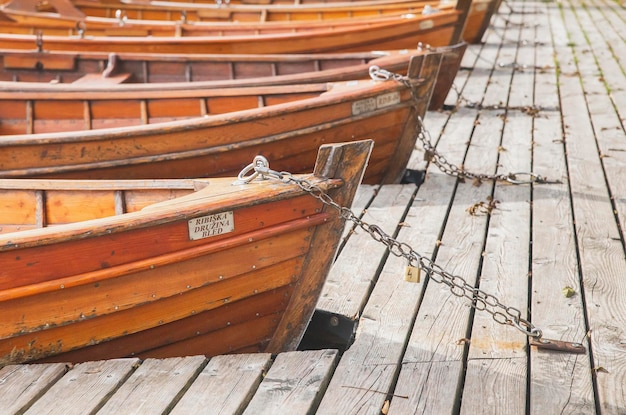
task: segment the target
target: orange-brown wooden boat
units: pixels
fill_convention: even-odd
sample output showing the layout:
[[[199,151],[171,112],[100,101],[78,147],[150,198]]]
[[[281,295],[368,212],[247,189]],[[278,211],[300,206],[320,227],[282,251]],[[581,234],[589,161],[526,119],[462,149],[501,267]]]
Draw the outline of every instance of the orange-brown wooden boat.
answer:
[[[128,356],[162,357],[239,352],[278,352],[296,349],[309,320],[342,235],[343,221],[335,208],[325,205],[295,183],[278,180],[254,180],[233,185],[234,179],[107,181],[4,180],[0,181],[0,364],[40,361],[76,362]],[[327,194],[341,206],[350,206],[368,159],[372,141],[322,146],[312,175],[297,177]]]
[[[217,4],[213,2],[184,2],[155,0],[151,1],[106,2],[87,0],[75,0],[71,2],[83,13],[88,16],[115,18],[118,24],[125,24],[126,19],[166,20],[184,22],[218,21],[231,22],[265,22],[311,20],[374,18],[386,15],[406,13],[421,13],[425,6],[431,9],[440,9],[453,6],[454,2],[440,2],[425,0],[414,2],[399,0],[358,1],[324,2],[291,3],[251,4]],[[497,11],[501,0],[473,0],[470,4],[462,39],[469,43],[479,43],[489,24],[493,15]]]
[[[346,27],[350,25],[371,25],[411,13],[433,13],[441,10],[452,9],[452,5],[433,7],[431,1],[418,1],[412,2],[397,0],[392,3],[353,2],[295,6],[228,5],[223,7],[213,4],[201,4],[168,2],[112,4],[81,0],[71,3],[67,0],[49,0],[43,4],[38,0],[12,0],[0,7],[4,19],[0,19],[0,31],[7,33],[32,34],[38,31],[46,35],[131,36],[203,36],[279,33],[284,30],[297,31],[315,30],[320,27]],[[473,0],[470,5],[461,39],[471,43],[479,41],[487,27],[494,12],[497,0]]]
[[[465,25],[470,0],[462,0],[455,9],[449,9],[426,15],[406,15],[381,18],[377,20],[363,19],[362,23],[323,24],[314,28],[294,22],[279,29],[264,29],[271,33],[259,34],[241,34],[223,35],[224,31],[235,26],[231,24],[223,25],[222,35],[198,36],[88,36],[43,36],[43,40],[35,35],[19,35],[3,33],[0,37],[0,45],[5,48],[26,49],[43,48],[48,50],[95,51],[115,52],[156,53],[303,53],[359,51],[412,48],[419,43],[435,46],[444,46],[458,43]]]
[[[157,54],[116,54],[5,50],[0,50],[0,81],[70,83],[80,84],[86,88],[95,88],[101,85],[136,83],[153,84],[152,88],[166,89],[235,87],[343,81],[368,77],[370,67],[375,66],[397,74],[406,75],[411,56],[423,53],[421,47],[411,50],[293,55],[179,55]],[[442,55],[442,61],[433,92],[429,109],[440,109],[447,96],[459,67],[466,47],[465,42],[453,46],[438,48]],[[178,82],[187,84],[183,85],[168,84]],[[51,84],[47,89],[57,88]]]
[[[151,23],[159,22],[183,24],[222,23],[245,23],[254,27],[258,24],[292,25],[296,21],[300,23],[329,24],[333,21],[358,22],[367,19],[375,19],[386,16],[396,16],[408,13],[420,13],[437,10],[429,0],[389,0],[352,3],[351,2],[319,5],[288,6],[234,5],[221,6],[214,4],[163,2],[135,3],[120,3],[114,4],[89,1],[51,0],[44,1],[34,0],[8,0],[0,9],[5,18],[34,26],[64,27],[73,29],[79,21],[85,30],[111,26],[132,27],[144,21]],[[454,5],[445,5],[444,9],[452,9]]]
[[[109,87],[88,93],[82,88],[71,90],[71,85],[54,85],[63,89],[44,94],[40,84],[5,83],[0,90],[0,177],[115,178],[166,178],[197,177],[235,174],[243,162],[260,152],[272,160],[277,169],[299,172],[311,170],[318,145],[351,139],[374,139],[375,146],[365,180],[369,183],[396,182],[401,179],[416,139],[416,131],[428,105],[441,60],[441,53],[430,52],[412,57],[407,76],[398,79],[376,80],[243,88],[160,90],[142,90],[143,84],[128,85],[132,90]]]

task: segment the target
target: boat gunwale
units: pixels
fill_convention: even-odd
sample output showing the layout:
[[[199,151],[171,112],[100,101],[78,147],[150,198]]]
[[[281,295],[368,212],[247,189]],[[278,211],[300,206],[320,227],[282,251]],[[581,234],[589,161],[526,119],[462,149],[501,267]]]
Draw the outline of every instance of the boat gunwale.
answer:
[[[201,215],[208,215],[230,210],[297,197],[306,194],[298,185],[279,181],[259,181],[243,184],[234,185],[233,190],[226,193],[212,194],[213,188],[228,183],[232,184],[236,178],[215,178],[213,186],[209,185],[188,195],[168,200],[168,203],[158,202],[159,206],[148,205],[142,210],[93,219],[5,233],[0,233],[0,252],[57,243],[70,239],[85,239],[142,229],[192,219]],[[340,187],[343,182],[338,179],[330,179],[309,175],[293,175],[305,179],[324,190]],[[68,190],[66,186],[63,190]]]

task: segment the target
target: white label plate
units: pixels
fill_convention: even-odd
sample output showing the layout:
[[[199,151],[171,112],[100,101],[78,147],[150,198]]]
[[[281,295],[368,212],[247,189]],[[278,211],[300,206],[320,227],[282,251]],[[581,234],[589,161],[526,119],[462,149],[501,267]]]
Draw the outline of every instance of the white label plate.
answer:
[[[190,240],[197,240],[227,233],[234,231],[234,218],[232,210],[231,211],[195,218],[188,221],[189,237]]]
[[[374,111],[381,108],[394,105],[400,103],[400,92],[391,92],[391,93],[380,95],[375,98],[369,98],[357,101],[352,104],[352,114],[357,115]]]

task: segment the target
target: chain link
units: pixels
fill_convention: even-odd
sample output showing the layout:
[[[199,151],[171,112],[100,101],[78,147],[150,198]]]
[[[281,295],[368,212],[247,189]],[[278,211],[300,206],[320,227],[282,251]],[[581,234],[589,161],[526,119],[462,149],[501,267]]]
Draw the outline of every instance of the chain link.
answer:
[[[390,253],[397,257],[404,257],[410,266],[418,267],[425,271],[430,280],[448,286],[453,295],[470,299],[472,308],[489,313],[496,322],[500,324],[513,326],[529,337],[540,339],[542,335],[542,330],[536,327],[530,322],[522,317],[521,311],[515,307],[507,306],[501,303],[498,298],[469,284],[462,277],[449,273],[430,259],[417,252],[407,243],[401,242],[385,233],[379,226],[365,222],[354,214],[350,208],[338,205],[332,198],[318,186],[305,179],[298,178],[288,172],[279,172],[269,169],[269,164],[260,164],[256,162],[250,165],[245,169],[253,168],[256,173],[264,178],[269,177],[279,180],[284,183],[294,183],[300,188],[326,205],[336,209],[342,219],[352,222],[367,233],[375,240],[387,246]]]

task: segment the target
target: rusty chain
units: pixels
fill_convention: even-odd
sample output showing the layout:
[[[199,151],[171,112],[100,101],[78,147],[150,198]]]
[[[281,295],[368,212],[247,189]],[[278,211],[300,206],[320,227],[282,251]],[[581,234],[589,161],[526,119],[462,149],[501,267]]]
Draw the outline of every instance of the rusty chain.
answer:
[[[247,183],[258,177],[277,179],[284,183],[292,183],[324,204],[337,210],[341,218],[351,222],[366,232],[375,240],[385,245],[394,256],[405,258],[410,266],[419,268],[425,271],[428,277],[435,282],[448,286],[453,295],[471,300],[471,306],[477,310],[489,313],[496,322],[500,324],[513,326],[529,337],[539,340],[542,336],[542,330],[536,327],[527,319],[523,318],[519,309],[502,304],[497,297],[471,285],[462,277],[449,273],[433,261],[417,252],[408,243],[400,242],[383,231],[379,226],[365,222],[354,214],[350,208],[341,206],[318,186],[305,179],[299,178],[288,172],[280,172],[270,169],[267,160],[261,156],[256,156],[253,163],[243,169],[238,178],[238,183]]]
[[[369,234],[371,238],[385,245],[390,253],[397,257],[402,257],[407,260],[408,266],[424,270],[429,280],[446,285],[454,296],[470,299],[470,306],[479,311],[484,311],[490,314],[497,324],[513,326],[527,336],[530,344],[539,348],[575,353],[585,353],[585,348],[582,343],[545,339],[542,330],[523,317],[521,311],[517,308],[505,305],[495,296],[470,284],[462,277],[450,273],[430,259],[417,252],[407,243],[401,242],[384,232],[379,226],[367,223],[353,213],[349,207],[341,206],[318,186],[305,179],[299,178],[288,172],[278,172],[269,168],[269,162],[263,156],[257,156],[252,163],[242,170],[238,178],[238,183],[247,183],[259,176],[263,179],[272,178],[288,184],[292,183],[324,204],[337,210],[341,218],[352,223]],[[451,163],[435,149],[431,142],[429,132],[425,129],[422,119],[418,114],[418,124],[417,129],[418,137],[423,146],[429,161],[433,162],[442,172],[460,179],[497,180],[515,184],[554,183],[559,181],[548,181],[542,176],[532,172],[503,174],[499,175],[479,174],[469,172]],[[386,80],[393,79],[404,83],[411,92],[416,110],[418,102],[415,91],[406,77],[377,67],[370,67],[370,76],[375,80]],[[521,175],[529,176],[527,180],[517,179]]]

